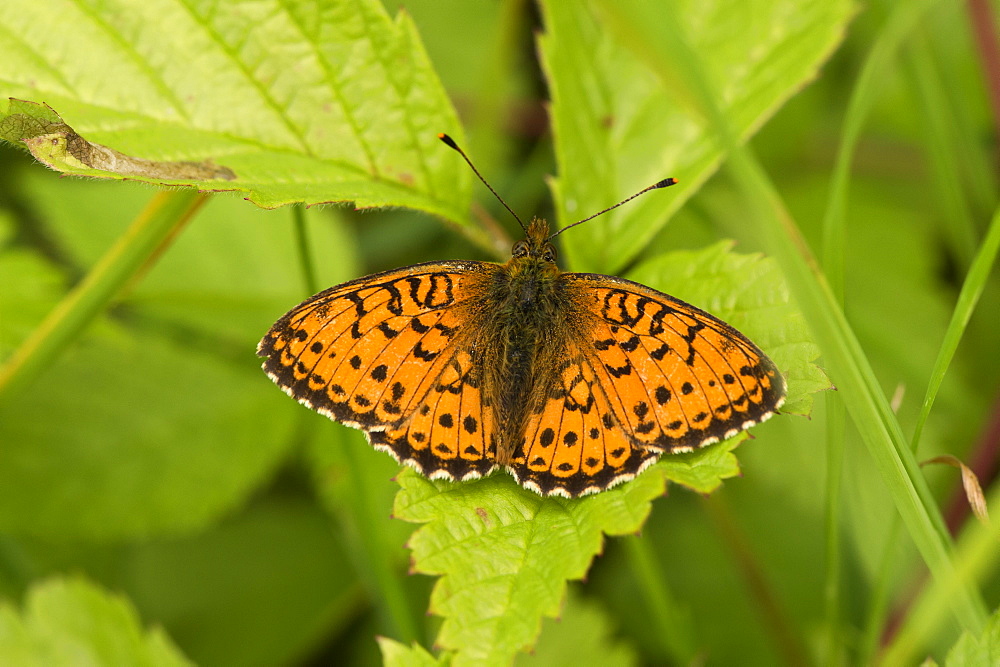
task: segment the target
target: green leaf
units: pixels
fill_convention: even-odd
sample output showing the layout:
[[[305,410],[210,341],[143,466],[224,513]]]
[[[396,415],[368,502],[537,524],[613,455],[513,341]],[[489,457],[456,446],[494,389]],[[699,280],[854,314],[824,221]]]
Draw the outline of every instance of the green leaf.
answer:
[[[637,532],[650,511],[650,501],[664,492],[664,478],[655,467],[630,483],[581,499],[544,498],[515,484],[512,478],[502,473],[475,482],[455,483],[428,480],[408,468],[397,477],[402,487],[396,499],[394,513],[398,518],[427,524],[414,533],[410,541],[415,570],[428,574],[443,575],[432,592],[430,612],[445,617],[435,645],[458,651],[453,664],[506,664],[520,651],[530,649],[540,632],[542,616],[557,616],[569,580],[584,577],[594,557],[601,552],[604,536]]]
[[[623,667],[640,664],[634,648],[615,638],[615,625],[605,610],[598,605],[570,592],[560,618],[546,621],[538,645],[531,655],[519,655],[515,665],[519,667],[562,665],[595,665]]]
[[[8,603],[0,603],[0,663],[8,665],[37,666],[113,665],[164,666],[190,664],[160,629],[144,631],[136,611],[127,600],[106,592],[81,578],[49,579],[36,585],[30,590],[21,613]]]
[[[186,349],[148,334],[135,336],[109,323],[101,335],[91,335],[74,353],[42,374],[30,390],[9,398],[0,409],[4,445],[0,450],[0,529],[43,537],[106,539],[185,531],[201,527],[245,497],[287,450],[294,405],[275,410],[276,397],[269,386],[259,381],[254,366],[240,368],[212,353]]]
[[[966,630],[948,653],[945,663],[948,667],[960,667],[968,665],[995,665],[1000,664],[1000,611],[995,611],[988,621],[985,628],[979,637],[975,637]]]
[[[423,648],[416,644],[409,646],[385,637],[376,637],[383,659],[383,664],[387,667],[433,667],[439,665],[448,664],[447,660],[438,660]]]
[[[462,137],[457,118],[432,68],[409,17],[401,12],[394,21],[376,1],[267,0],[255,3],[155,0],[138,5],[122,0],[103,3],[14,0],[0,6],[0,49],[5,55],[0,64],[0,97],[17,97],[46,104],[51,108],[14,102],[0,117],[0,133],[10,141],[23,141],[43,161],[64,172],[239,191],[259,205],[270,208],[285,204],[354,201],[357,207],[405,206],[433,213],[460,224],[466,220],[470,178],[467,168],[436,138],[439,131]],[[210,173],[184,172],[162,162],[207,164]],[[78,150],[65,151],[66,140],[74,140]],[[115,159],[92,162],[95,153]],[[120,152],[106,153],[95,144]]]
[[[487,479],[459,484],[426,480],[407,469],[398,478],[403,487],[396,499],[395,516],[425,524],[410,541],[416,571],[444,575],[433,592],[431,611],[446,618],[436,643],[457,652],[455,661],[503,662],[534,644],[542,617],[556,615],[568,580],[583,578],[602,545],[603,534],[620,535],[639,531],[648,513],[651,500],[662,494],[664,478],[705,494],[717,489],[723,479],[740,474],[733,450],[747,436],[743,434],[690,453],[665,456],[652,468],[628,484],[576,501],[540,497],[518,486],[502,472]],[[809,393],[830,386],[821,371],[811,364],[819,352],[808,338],[800,313],[792,306],[774,263],[755,255],[743,256],[729,252],[730,242],[722,242],[701,251],[668,253],[644,264],[630,276],[654,285],[667,286],[735,323],[773,355],[781,370],[797,369],[789,379],[789,404],[805,412],[811,403]]]
[[[123,587],[146,618],[155,618],[194,661],[206,665],[263,665],[300,664],[327,642],[329,637],[354,623],[364,602],[341,536],[331,529],[329,518],[306,497],[271,495],[257,500],[242,512],[221,522],[211,530],[178,540],[161,540],[129,547],[113,584]]]
[[[0,408],[0,529],[50,539],[109,539],[179,533],[201,527],[237,505],[267,477],[292,445],[290,434],[296,410],[260,373],[252,344],[280,309],[302,295],[286,268],[292,256],[291,240],[283,257],[281,243],[263,225],[245,230],[245,203],[220,200],[217,213],[207,215],[178,242],[176,256],[152,272],[133,297],[111,315],[99,318],[75,345]],[[0,279],[6,288],[0,297],[0,354],[6,355],[27,337],[65,290],[64,279],[38,255],[13,245],[0,251]],[[62,198],[45,189],[36,192],[49,208],[39,222],[62,243],[67,240],[67,212],[75,208],[78,216],[93,212],[86,230],[74,229],[80,237],[110,236],[120,225],[118,207],[136,187],[90,183],[114,199],[80,196],[83,182],[59,182]],[[246,244],[256,244],[255,252],[242,252]]]
[[[574,230],[563,242],[572,266],[609,273],[617,271],[644,248],[669,217],[714,172],[722,157],[721,148],[708,129],[698,105],[675,76],[669,89],[662,84],[676,68],[665,53],[632,52],[635,43],[663,43],[661,12],[673,12],[709,71],[735,127],[745,140],[790,97],[815,76],[819,67],[840,40],[854,5],[848,0],[765,0],[752,3],[730,0],[673,2],[668,6],[649,2],[601,3],[606,12],[595,12],[594,3],[541,1],[546,30],[539,41],[552,99],[551,114],[560,177],[553,182],[559,224],[568,224],[592,214],[665,177],[676,176],[681,183],[665,193],[651,193],[630,204],[626,212],[619,209]],[[648,39],[631,39],[639,31]]]

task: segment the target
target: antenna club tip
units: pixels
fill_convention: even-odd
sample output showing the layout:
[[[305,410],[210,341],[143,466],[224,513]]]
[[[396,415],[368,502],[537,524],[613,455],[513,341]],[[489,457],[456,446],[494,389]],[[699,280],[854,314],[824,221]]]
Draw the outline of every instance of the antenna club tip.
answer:
[[[444,133],[439,133],[438,138],[444,143],[453,149],[458,150],[458,147],[454,140],[448,135]]]
[[[674,185],[678,183],[678,180],[675,178],[667,178],[658,182],[652,186],[652,189],[662,188]]]

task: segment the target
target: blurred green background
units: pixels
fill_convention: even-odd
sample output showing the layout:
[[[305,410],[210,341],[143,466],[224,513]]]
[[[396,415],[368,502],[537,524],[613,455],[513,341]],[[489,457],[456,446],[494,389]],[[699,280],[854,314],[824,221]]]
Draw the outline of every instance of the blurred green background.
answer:
[[[47,488],[24,488],[22,505],[0,509],[0,596],[19,604],[32,586],[53,574],[82,575],[129,598],[144,626],[160,626],[186,657],[203,665],[380,663],[377,634],[401,639],[373,584],[383,566],[399,577],[422,643],[429,648],[438,620],[424,615],[433,578],[409,574],[405,541],[416,527],[390,518],[397,465],[363,445],[362,436],[296,406],[260,373],[253,346],[275,319],[305,296],[289,208],[263,211],[233,195],[214,196],[164,256],[42,377],[40,385],[14,403],[18,418],[0,422],[0,443],[44,441],[47,450],[21,452],[19,465],[61,460],[62,474]],[[828,595],[826,403],[821,396],[811,418],[788,416],[762,425],[739,451],[742,473],[708,499],[675,486],[657,502],[641,536],[609,539],[585,582],[573,585],[566,615],[595,615],[601,649],[625,664],[662,664],[670,658],[653,628],[629,554],[629,540],[647,540],[669,589],[662,593],[706,664],[858,664],[890,636],[928,580],[926,568],[898,521],[892,501],[856,433],[847,426],[836,529],[839,585]],[[847,211],[844,308],[907,434],[912,433],[925,388],[961,285],[996,204],[998,109],[990,105],[986,82],[997,79],[972,35],[977,3],[939,3],[920,19],[882,81],[856,148]],[[466,130],[467,145],[481,171],[519,214],[553,217],[546,177],[557,173],[535,38],[545,26],[530,2],[386,2],[391,15],[406,6]],[[143,184],[62,179],[4,143],[0,157],[0,349],[5,358],[122,232],[156,191]],[[861,5],[841,44],[813,82],[789,100],[750,141],[809,242],[820,248],[831,180],[852,91],[895,3]],[[920,441],[919,460],[947,453],[975,466],[985,488],[994,487],[1000,453],[1000,282],[992,272]],[[305,209],[321,287],[378,270],[438,259],[492,257],[429,215],[403,210],[354,212],[348,206]],[[736,238],[741,253],[760,249],[748,235],[738,186],[723,173],[709,180],[644,250],[644,256]],[[957,470],[934,465],[924,470],[943,512],[956,533],[970,521]],[[80,461],[116,461],[116,449],[125,439],[148,450],[169,485],[154,484],[126,467],[80,468]],[[546,619],[534,662],[553,665],[583,648],[554,621]],[[925,649],[941,661],[960,631],[948,621],[927,637]],[[358,545],[367,531],[391,547],[392,563],[368,563]],[[82,486],[98,484],[108,492],[68,521],[64,513]],[[482,188],[474,188],[474,200],[512,234],[513,225]],[[995,556],[981,590],[990,610],[1000,602]],[[372,501],[363,517],[345,499],[361,490]],[[130,498],[144,496],[143,517],[133,517]],[[344,479],[347,468],[364,471],[363,479]],[[997,25],[984,27],[996,49]]]

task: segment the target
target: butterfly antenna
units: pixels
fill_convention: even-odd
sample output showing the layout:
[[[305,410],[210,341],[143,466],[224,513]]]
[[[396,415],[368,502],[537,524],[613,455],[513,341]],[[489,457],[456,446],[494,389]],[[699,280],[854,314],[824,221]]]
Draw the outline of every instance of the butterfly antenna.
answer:
[[[678,180],[674,178],[666,178],[630,196],[616,204],[594,214],[586,218],[566,226],[553,233],[548,239],[549,240],[569,229],[597,217],[614,209],[649,191],[666,187],[677,184]]]
[[[476,175],[498,200],[510,213],[518,222],[526,234],[527,229],[523,222],[496,191],[492,187],[480,173],[466,154],[448,134],[441,133],[437,136],[441,141],[459,153],[467,163]]]

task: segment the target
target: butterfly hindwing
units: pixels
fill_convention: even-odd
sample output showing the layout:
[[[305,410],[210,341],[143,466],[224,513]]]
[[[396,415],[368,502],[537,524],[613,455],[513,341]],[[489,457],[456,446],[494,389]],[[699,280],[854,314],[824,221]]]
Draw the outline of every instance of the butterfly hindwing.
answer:
[[[415,467],[429,477],[461,480],[482,477],[495,469],[495,454],[493,413],[483,402],[480,379],[481,366],[473,364],[470,352],[464,348],[458,348],[444,366],[444,370],[433,380],[420,405],[405,419],[386,429],[370,431],[369,437],[375,447],[393,454],[399,461]]]
[[[575,341],[567,340],[564,347],[565,355],[558,364],[559,372],[532,410],[525,431],[522,448],[523,455],[515,457],[509,469],[520,483],[544,495],[552,494],[573,497],[596,492],[632,478],[655,461],[660,452],[635,446],[610,405],[608,393],[601,383],[592,358],[584,354]]]

